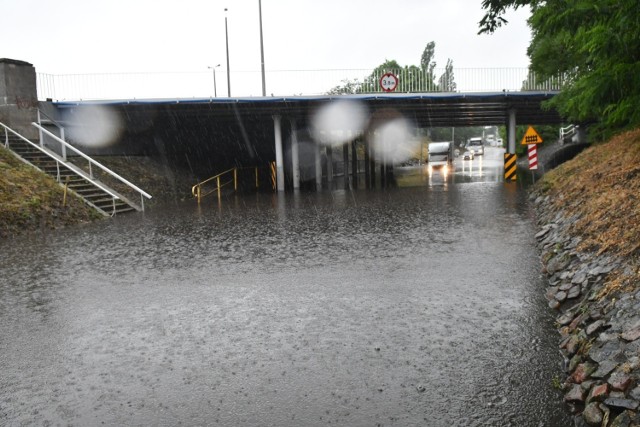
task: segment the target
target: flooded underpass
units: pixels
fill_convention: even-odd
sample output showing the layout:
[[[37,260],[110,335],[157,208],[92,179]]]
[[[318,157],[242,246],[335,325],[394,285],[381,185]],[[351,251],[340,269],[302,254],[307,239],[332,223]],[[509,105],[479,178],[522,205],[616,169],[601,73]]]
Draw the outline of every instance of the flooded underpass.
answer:
[[[500,182],[499,173],[464,174],[460,162],[452,180],[383,190],[231,196],[221,203],[207,198],[199,208],[193,200],[93,224],[53,232],[43,236],[25,236],[0,243],[2,276],[0,286],[0,425],[167,425],[282,426],[332,425],[357,426],[562,426],[571,424],[552,379],[561,372],[553,317],[543,297],[544,283],[533,236],[532,214],[524,189]]]

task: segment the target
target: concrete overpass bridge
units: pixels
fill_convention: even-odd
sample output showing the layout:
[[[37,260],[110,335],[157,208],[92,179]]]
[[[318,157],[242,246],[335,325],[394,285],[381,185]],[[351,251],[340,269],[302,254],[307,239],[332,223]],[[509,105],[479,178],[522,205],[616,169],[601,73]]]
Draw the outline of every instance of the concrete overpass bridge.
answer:
[[[117,143],[99,151],[115,154],[149,154],[160,153],[190,168],[198,175],[204,177],[233,166],[262,166],[275,160],[277,166],[279,189],[284,189],[284,174],[296,169],[295,164],[301,161],[291,157],[302,154],[293,146],[299,141],[312,141],[313,117],[321,108],[338,101],[360,106],[367,112],[367,122],[361,132],[375,132],[376,126],[383,122],[401,117],[409,121],[415,128],[505,125],[509,130],[508,152],[515,152],[515,125],[561,124],[561,119],[555,111],[542,108],[542,103],[552,98],[557,92],[531,92],[370,94],[357,95],[233,98],[126,100],[103,100],[47,103],[47,111],[63,123],[74,123],[74,116],[82,117],[82,109],[93,108],[110,111],[109,116],[116,116],[121,126]],[[314,155],[329,156],[333,147],[318,146],[318,150],[325,150]],[[299,180],[292,171],[292,187],[299,187]],[[367,147],[367,136],[358,140]],[[356,148],[352,146],[352,156],[358,157]],[[371,159],[359,158],[367,163]]]
[[[480,92],[437,92],[381,93],[338,95],[243,97],[220,97],[70,101],[39,100],[36,105],[52,121],[67,126],[91,130],[91,126],[110,129],[111,135],[108,144],[87,149],[90,155],[162,155],[178,165],[190,168],[197,176],[204,178],[232,166],[254,167],[276,162],[278,191],[288,187],[299,188],[301,180],[311,180],[320,186],[323,172],[321,158],[335,157],[333,150],[342,149],[345,164],[357,165],[360,160],[373,172],[377,161],[370,157],[369,138],[381,123],[400,118],[407,120],[413,128],[507,125],[508,131],[508,152],[515,152],[515,126],[523,125],[561,124],[561,119],[557,112],[543,108],[542,103],[552,98],[558,91],[553,90],[499,91]],[[313,119],[319,110],[338,101],[354,105],[366,112],[366,118],[359,128],[345,130],[353,133],[346,144],[319,145]],[[35,100],[42,97],[35,93],[34,69],[30,64],[22,63],[29,84],[15,97],[17,108],[21,110],[19,99]],[[300,162],[312,163],[314,178],[300,177]],[[309,142],[315,147],[310,151],[300,152],[299,142]],[[7,106],[15,102],[11,96],[5,96]],[[337,126],[327,132],[342,132]],[[33,111],[34,102],[26,106]],[[81,138],[70,138],[80,143]]]

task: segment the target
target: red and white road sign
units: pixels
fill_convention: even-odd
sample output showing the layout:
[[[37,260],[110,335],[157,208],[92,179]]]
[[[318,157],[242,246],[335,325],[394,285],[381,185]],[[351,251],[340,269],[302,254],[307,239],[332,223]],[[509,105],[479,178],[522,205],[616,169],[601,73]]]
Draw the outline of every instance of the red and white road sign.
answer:
[[[379,83],[381,88],[385,92],[392,92],[397,88],[398,84],[398,77],[391,73],[386,73],[381,76]]]
[[[538,168],[537,151],[537,145],[535,144],[529,144],[528,147],[528,151],[529,169],[532,170],[537,170]]]

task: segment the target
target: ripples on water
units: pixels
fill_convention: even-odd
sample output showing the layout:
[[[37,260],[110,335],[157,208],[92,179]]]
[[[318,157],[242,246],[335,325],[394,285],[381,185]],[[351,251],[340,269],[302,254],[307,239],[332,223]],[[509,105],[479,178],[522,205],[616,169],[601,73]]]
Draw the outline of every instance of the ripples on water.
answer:
[[[371,192],[336,192],[315,194],[246,196],[225,200],[221,207],[211,199],[198,208],[191,202],[37,237],[25,237],[3,243],[0,289],[0,371],[0,424],[43,423],[130,425],[167,424],[280,425],[474,425],[553,426],[569,424],[550,381],[557,370],[556,338],[543,300],[529,212],[522,194],[506,190],[502,184],[466,184],[440,191],[418,188]]]

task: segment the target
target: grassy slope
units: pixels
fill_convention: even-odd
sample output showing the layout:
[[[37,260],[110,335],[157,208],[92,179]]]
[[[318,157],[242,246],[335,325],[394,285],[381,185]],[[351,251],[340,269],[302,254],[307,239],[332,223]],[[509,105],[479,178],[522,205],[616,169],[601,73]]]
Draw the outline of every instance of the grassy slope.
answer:
[[[570,231],[573,235],[579,235],[584,239],[577,249],[627,257],[635,270],[628,276],[616,281],[616,287],[638,283],[640,278],[639,260],[640,256],[640,207],[639,203],[640,191],[640,128],[616,136],[607,143],[590,147],[572,160],[547,173],[537,186],[540,191],[551,196],[556,209],[562,210],[565,216],[575,216],[577,220]]]
[[[0,238],[4,238],[22,233],[26,231],[46,230],[58,228],[73,224],[92,221],[102,217],[78,198],[68,195],[66,206],[63,206],[63,189],[51,178],[20,161],[5,149],[0,146]]]
[[[73,224],[91,221],[102,217],[78,198],[70,195],[67,199],[67,206],[62,207],[63,189],[54,180],[22,162],[5,149],[0,146],[0,239],[30,231],[53,229]],[[189,173],[171,171],[166,164],[145,157],[95,157],[99,162],[112,169],[151,194],[154,198],[145,201],[145,206],[150,207],[159,203],[176,202],[191,198],[191,186],[197,182],[196,178]],[[99,179],[126,195],[126,187],[102,173]],[[133,197],[133,201],[140,202],[137,193]],[[99,175],[101,171],[93,170]]]

